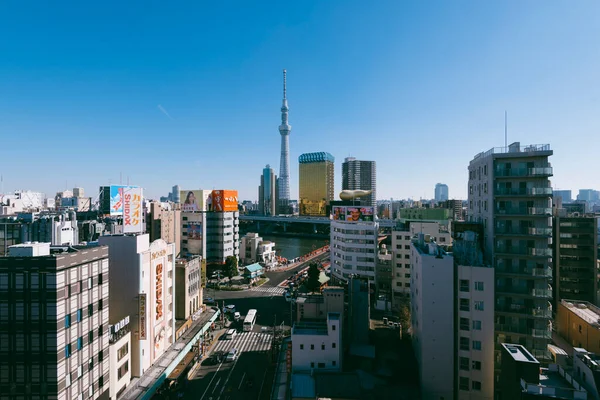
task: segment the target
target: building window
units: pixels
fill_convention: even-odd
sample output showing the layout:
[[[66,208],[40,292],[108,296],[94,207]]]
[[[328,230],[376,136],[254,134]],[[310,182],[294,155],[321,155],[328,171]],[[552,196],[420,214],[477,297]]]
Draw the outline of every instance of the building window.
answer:
[[[479,311],[483,311],[484,309],[484,302],[482,301],[475,301],[474,304],[474,309]]]
[[[318,368],[325,368],[325,363],[318,363]]]
[[[98,381],[99,387],[103,387],[104,381],[104,380],[103,376],[100,376]]]
[[[311,368],[314,368],[314,362],[311,362],[310,364]]]
[[[465,377],[460,377],[459,380],[459,390],[469,391],[469,378]]]
[[[473,350],[481,350],[481,341],[474,341],[472,342]]]
[[[481,321],[475,320],[473,320],[472,329],[475,330],[481,330]]]
[[[460,283],[460,289],[458,289],[462,292],[469,292],[469,280],[462,280],[461,278]]]
[[[94,334],[93,331],[90,331],[88,334],[88,343],[92,343],[94,338]]]
[[[467,331],[469,331],[469,319],[467,318],[460,318],[460,330]]]
[[[119,361],[128,354],[128,347],[129,343],[127,343],[122,346],[122,347],[118,349],[117,354],[117,361]]]
[[[472,387],[471,385],[472,390],[480,391],[481,389],[481,382],[477,381],[472,381]]]
[[[464,357],[460,357],[459,362],[459,368],[462,370],[469,371],[469,358]]]
[[[83,338],[81,337],[80,336],[77,340],[77,348],[78,350],[82,350],[83,346]]]
[[[103,308],[103,299],[100,299],[98,303],[98,310],[102,310]]]
[[[103,284],[103,276],[101,272],[99,275],[98,273],[98,283],[99,285]]]
[[[311,350],[314,350],[314,344],[311,344]]]
[[[325,350],[325,344],[322,344],[321,346],[322,350]]]
[[[300,350],[303,350],[304,349],[304,345],[302,344],[300,344]]]
[[[98,361],[101,362],[103,361],[103,352],[101,349],[98,354]]]
[[[332,343],[332,348],[336,348],[336,343],[334,343],[336,342]]]
[[[470,309],[469,299],[462,299],[461,297],[460,302],[460,311],[469,311]]]
[[[336,325],[332,325],[332,331],[335,331],[336,329]]]
[[[484,282],[474,282],[474,287],[475,291],[483,291],[484,289]]]
[[[481,362],[479,361],[472,361],[472,369],[475,370],[481,370]]]
[[[100,325],[98,329],[98,335],[99,337],[103,335],[103,325]]]
[[[129,360],[128,360],[119,367],[117,377],[118,375],[118,379],[121,379],[129,370]]]
[[[65,328],[69,328],[71,325],[71,317],[68,313],[65,317]]]
[[[65,349],[65,357],[68,358],[71,356],[71,344],[66,344]]]
[[[93,357],[89,359],[88,364],[88,371],[90,371],[90,373],[93,369]]]
[[[91,277],[89,277],[88,280],[88,290],[92,289],[93,285],[93,281]]]
[[[77,322],[81,322],[82,320],[82,316],[83,314],[82,309],[78,309],[80,310],[77,310]]]
[[[470,339],[465,337],[460,337],[460,350],[464,350],[468,351],[469,349],[469,345]]]
[[[93,315],[93,304],[89,304],[88,307],[88,317],[94,316]]]
[[[332,366],[335,367],[337,363],[335,362],[337,361],[332,361]]]

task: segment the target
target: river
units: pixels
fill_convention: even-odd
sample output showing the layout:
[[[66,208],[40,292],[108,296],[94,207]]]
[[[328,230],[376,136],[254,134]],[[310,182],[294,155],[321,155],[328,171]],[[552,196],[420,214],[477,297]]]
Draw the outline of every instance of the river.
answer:
[[[288,259],[292,259],[306,254],[327,244],[325,239],[316,239],[302,238],[279,236],[260,235],[265,240],[276,242],[275,248],[277,255]]]

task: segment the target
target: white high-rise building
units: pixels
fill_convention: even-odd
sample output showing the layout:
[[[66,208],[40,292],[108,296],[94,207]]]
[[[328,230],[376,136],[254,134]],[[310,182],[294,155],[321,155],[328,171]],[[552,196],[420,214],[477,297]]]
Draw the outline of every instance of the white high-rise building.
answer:
[[[506,148],[494,148],[476,155],[469,165],[468,221],[483,223],[486,261],[494,267],[496,276],[495,326],[497,343],[511,342],[523,344],[540,362],[549,362],[551,357],[547,347],[551,340],[552,328],[552,267],[552,189],[549,179],[553,171],[547,159],[554,153],[548,145],[521,145],[517,141]]]
[[[112,325],[130,316],[131,338],[131,375],[139,378],[175,341],[175,314],[174,305],[175,283],[175,245],[160,239],[150,243],[148,234],[106,235],[99,238],[99,243],[109,247],[109,257],[111,266],[110,283],[110,298],[111,312],[109,318]]]

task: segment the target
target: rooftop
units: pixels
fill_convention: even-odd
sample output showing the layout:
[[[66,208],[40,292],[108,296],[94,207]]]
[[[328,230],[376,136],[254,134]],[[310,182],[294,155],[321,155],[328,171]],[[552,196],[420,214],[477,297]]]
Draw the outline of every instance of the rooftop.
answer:
[[[532,363],[539,364],[539,362],[524,346],[516,344],[512,344],[502,343],[501,345],[507,350],[508,354],[510,354],[515,361],[522,362],[527,362]]]
[[[539,376],[539,384],[532,383],[528,383],[523,379],[521,379],[521,385],[523,392],[548,398],[573,399],[587,399],[587,392],[573,377],[569,371],[565,371],[560,365],[552,364],[547,368],[541,368]]]
[[[327,321],[320,320],[318,321],[302,320],[302,321],[295,323],[292,329],[292,335],[321,335],[328,336],[328,330]]]
[[[585,321],[597,328],[600,329],[600,309],[589,302],[564,299],[560,303],[576,315]]]
[[[490,156],[500,154],[512,155],[513,154],[533,155],[536,153],[552,153],[552,151],[549,144],[543,144],[521,145],[520,142],[515,142],[506,147],[495,147],[485,152],[482,152],[476,155],[471,162],[471,163],[481,158],[489,157]]]
[[[299,164],[309,163],[324,162],[328,161],[333,163],[335,159],[330,153],[326,152],[317,152],[313,153],[305,153],[299,156]]]
[[[251,272],[258,272],[264,269],[259,263],[253,263],[255,264],[248,265],[243,268],[246,269]]]

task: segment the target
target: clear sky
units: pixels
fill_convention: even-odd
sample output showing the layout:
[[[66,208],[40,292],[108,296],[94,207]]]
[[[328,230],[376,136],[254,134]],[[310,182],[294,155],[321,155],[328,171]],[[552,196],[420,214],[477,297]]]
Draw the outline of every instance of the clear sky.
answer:
[[[600,2],[594,1],[328,1],[219,1],[155,1],[49,2],[2,1],[0,5],[0,164],[5,193],[17,189],[40,190],[50,195],[77,184],[96,197],[98,186],[128,180],[145,188],[149,196],[165,195],[175,183],[187,188],[239,189],[241,199],[256,199],[262,168],[268,163],[279,171],[280,136],[278,130],[282,92],[282,68],[287,68],[290,115],[291,180],[292,198],[298,195],[298,156],[304,152],[327,151],[336,156],[336,191],[341,187],[341,163],[346,156],[377,161],[378,198],[432,198],[436,182],[448,183],[451,197],[466,198],[467,165],[476,153],[504,144],[504,110],[508,111],[509,142],[550,143],[555,152],[553,185],[559,189],[600,188]]]

